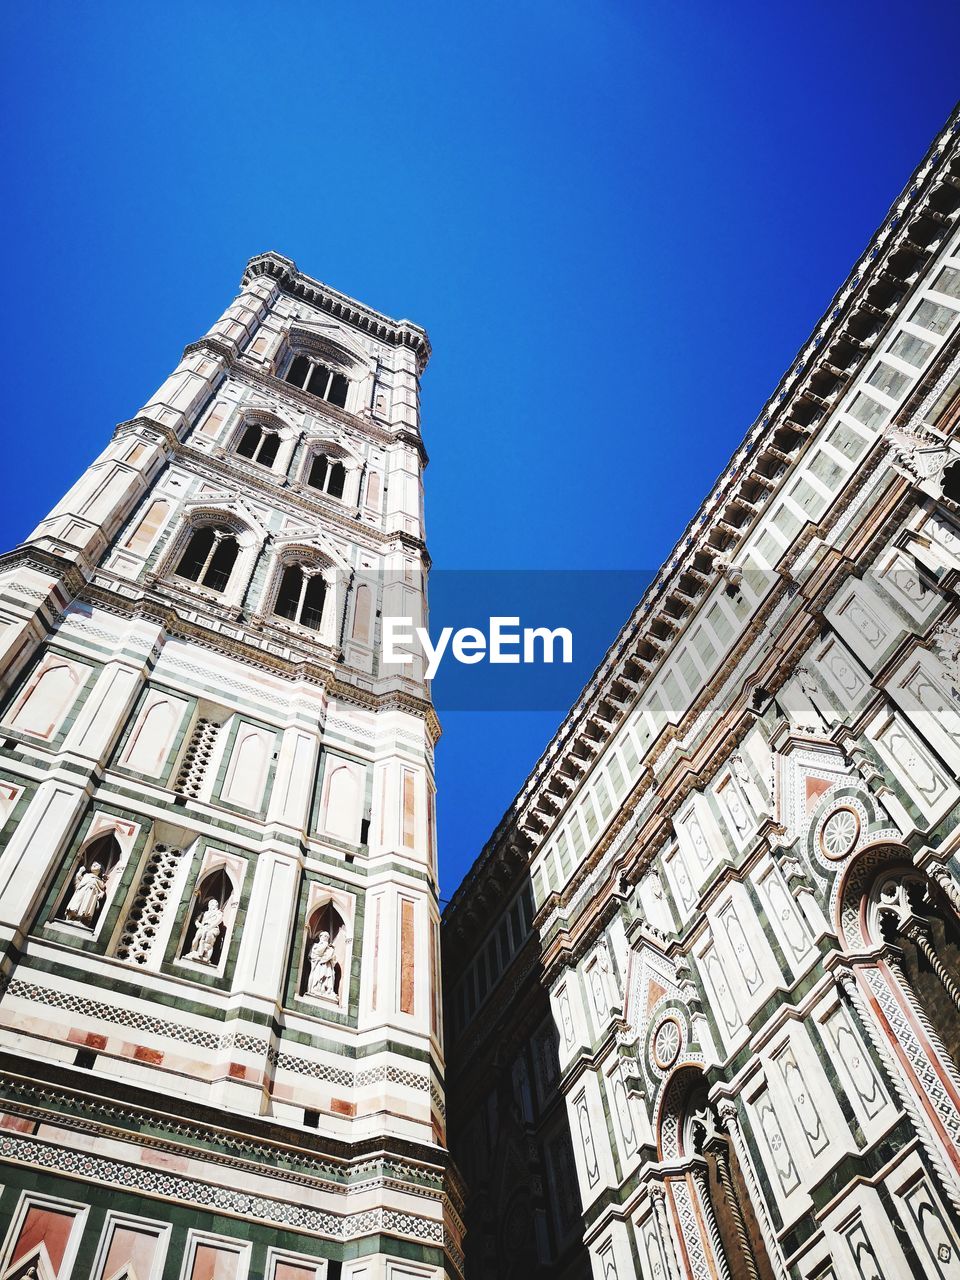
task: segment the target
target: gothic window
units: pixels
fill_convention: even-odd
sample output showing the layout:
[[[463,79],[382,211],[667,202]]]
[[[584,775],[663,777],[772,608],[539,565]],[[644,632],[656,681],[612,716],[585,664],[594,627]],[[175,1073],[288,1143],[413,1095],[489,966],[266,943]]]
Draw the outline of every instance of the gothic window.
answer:
[[[284,567],[273,609],[275,614],[315,631],[321,630],[326,591],[326,583],[320,566],[295,564]]]
[[[220,594],[225,590],[238,555],[239,547],[235,536],[225,528],[207,525],[193,532],[175,570],[176,576],[189,580]]]
[[[182,849],[157,844],[146,865],[124,926],[116,954],[118,959],[145,966],[151,958],[162,918],[174,884]]]
[[[945,898],[928,879],[907,874],[890,877],[880,883],[873,893],[881,938],[901,949],[899,967],[953,1063],[960,1066],[960,990],[954,978],[960,968],[960,924],[955,913]]]
[[[349,382],[344,375],[334,371],[312,358],[299,354],[293,358],[284,376],[285,380],[315,395],[341,407],[345,407]]]
[[[62,896],[59,909],[54,917],[60,921],[92,932],[100,918],[108,892],[108,883],[121,858],[121,848],[115,836],[109,833],[94,840],[82,851]]]
[[[345,942],[345,925],[342,917],[330,901],[316,907],[308,922],[300,984],[300,993],[305,996],[338,1002],[341,991]]]
[[[942,478],[942,491],[944,496],[953,502],[960,503],[960,463],[954,462],[944,470]]]
[[[347,470],[342,462],[334,458],[330,458],[320,452],[312,456],[306,483],[311,487],[325,493],[330,497],[343,498]]]
[[[279,434],[266,430],[256,423],[247,423],[236,446],[237,454],[256,462],[265,467],[272,467],[276,458],[280,441]]]
[[[717,1228],[724,1255],[731,1274],[756,1276],[759,1280],[772,1280],[773,1274],[766,1248],[735,1145],[716,1120],[703,1087],[694,1090],[687,1104],[684,1122],[684,1154],[703,1159],[702,1185]]]

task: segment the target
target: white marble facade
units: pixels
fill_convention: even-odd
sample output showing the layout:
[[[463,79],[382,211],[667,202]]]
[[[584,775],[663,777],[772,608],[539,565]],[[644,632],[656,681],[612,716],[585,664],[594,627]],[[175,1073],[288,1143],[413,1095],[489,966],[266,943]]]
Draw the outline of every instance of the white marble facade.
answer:
[[[22,1238],[51,1252],[77,1249],[98,1280],[143,1254],[137,1280],[182,1250],[184,1276],[433,1280],[460,1267],[456,1182],[445,1152],[433,759],[438,725],[418,670],[384,671],[377,656],[379,614],[398,599],[423,612],[426,574],[418,381],[430,352],[426,334],[411,322],[395,322],[301,274],[290,261],[270,253],[250,261],[239,296],[26,541],[0,562],[0,941],[4,955],[0,1050],[27,1081],[0,1120],[9,1130],[0,1158],[28,1170],[56,1169],[59,1151],[81,1151],[68,1182],[11,1179],[4,1194],[12,1225],[0,1242],[0,1275],[19,1274]],[[122,1093],[131,1112],[162,1115],[147,1150],[109,1101]],[[108,1102],[81,1141],[71,1109],[85,1091]],[[65,1113],[38,1147],[23,1109],[39,1116],[54,1096]],[[91,1189],[114,1186],[123,1227]],[[65,1280],[70,1267],[39,1255],[38,1265]]]
[[[739,1277],[884,1280],[960,1276],[960,786],[960,595],[960,450],[954,438],[960,411],[960,163],[954,120],[935,143],[691,524],[445,914],[453,1154],[480,1169],[501,1146],[511,1107],[520,1107],[501,1064],[542,1062],[537,1030],[512,1010],[535,1008],[537,990],[549,997],[554,1061],[525,1130],[533,1166],[554,1184],[572,1176],[579,1209],[574,1229],[551,1213],[550,1195],[531,1199],[530,1221],[543,1221],[535,1259],[561,1277]],[[467,1198],[468,1241],[486,1232],[487,1259],[468,1245],[467,1276],[501,1274],[509,1258],[477,1201]],[[507,950],[500,927],[522,891],[533,894],[533,922]],[[559,1101],[575,1159],[572,1174],[551,1153]]]

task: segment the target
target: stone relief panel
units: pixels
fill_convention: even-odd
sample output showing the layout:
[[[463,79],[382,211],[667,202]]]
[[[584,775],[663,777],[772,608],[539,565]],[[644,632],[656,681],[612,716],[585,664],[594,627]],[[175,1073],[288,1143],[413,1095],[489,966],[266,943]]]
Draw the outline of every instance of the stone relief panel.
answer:
[[[926,656],[918,656],[907,662],[887,686],[889,694],[898,704],[922,737],[956,773],[960,770],[960,706],[942,682],[940,674]]]
[[[147,777],[160,779],[164,775],[171,754],[178,744],[179,733],[184,723],[189,707],[188,701],[161,690],[151,690],[147,694],[116,763],[119,767]]]
[[[925,1174],[914,1172],[911,1181],[898,1190],[901,1207],[901,1216],[906,1224],[918,1256],[922,1259],[926,1275],[942,1280],[956,1280],[960,1275],[960,1241],[942,1202]]]
[[[761,901],[784,954],[794,974],[798,975],[806,969],[816,956],[817,952],[812,942],[808,928],[778,867],[772,864],[758,872],[756,883]]]
[[[642,1223],[637,1225],[637,1234],[646,1263],[646,1274],[658,1280],[663,1280],[672,1275],[664,1253],[656,1223],[655,1214],[651,1211]]]
[[[779,1068],[784,1087],[784,1093],[790,1100],[798,1126],[804,1137],[810,1157],[816,1157],[823,1153],[829,1144],[830,1139],[813,1096],[813,1089],[806,1079],[798,1061],[792,1045],[788,1044],[773,1057]]]
[[[871,694],[872,687],[869,675],[838,636],[832,635],[823,645],[811,651],[811,667],[835,701],[837,708],[847,713],[857,711]]]
[[[840,594],[836,602],[827,609],[826,616],[855,655],[870,671],[875,670],[885,653],[897,640],[904,629],[903,621],[870,590],[864,581],[855,579]]]
[[[921,577],[915,560],[902,549],[893,547],[879,561],[876,582],[878,587],[890,596],[895,604],[911,616],[917,624],[925,625],[943,603],[942,594]]]
[[[769,1086],[764,1082],[749,1103],[753,1121],[753,1127],[760,1140],[761,1153],[771,1174],[771,1180],[779,1192],[779,1196],[783,1201],[801,1187],[800,1176],[783,1129]]]
[[[843,1005],[839,1004],[824,1018],[821,1024],[832,1060],[836,1065],[854,1109],[866,1133],[876,1129],[873,1123],[889,1109],[890,1100],[868,1053],[858,1029],[854,1025]]]
[[[931,821],[939,819],[956,800],[957,789],[899,714],[885,709],[868,727],[868,736],[874,743],[885,763],[925,818]]]
[[[697,896],[686,854],[678,843],[663,856],[663,865],[667,882],[680,909],[681,920],[684,922],[689,919],[690,914],[697,900]]]
[[[47,652],[35,668],[20,691],[14,698],[3,719],[5,728],[52,742],[64,728],[66,719],[92,674],[94,667],[52,652]]]
[[[698,958],[709,1004],[713,1009],[727,1049],[745,1028],[722,960],[710,936]]]
[[[588,1104],[585,1091],[581,1091],[572,1101],[574,1125],[573,1132],[575,1149],[578,1155],[578,1165],[587,1189],[592,1191],[600,1182],[600,1169],[590,1113],[591,1109]]]

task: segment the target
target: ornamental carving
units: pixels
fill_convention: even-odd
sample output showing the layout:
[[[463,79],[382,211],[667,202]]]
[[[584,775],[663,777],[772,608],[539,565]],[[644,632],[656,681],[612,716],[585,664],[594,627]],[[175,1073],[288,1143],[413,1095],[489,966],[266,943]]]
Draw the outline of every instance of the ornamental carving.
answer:
[[[678,1019],[669,1016],[660,1025],[654,1035],[652,1045],[652,1053],[655,1064],[662,1071],[668,1070],[676,1061],[679,1055],[682,1044],[682,1032]]]
[[[847,857],[856,847],[861,831],[861,819],[856,809],[848,805],[841,805],[832,810],[821,823],[818,838],[818,847],[823,856],[834,862],[840,861]]]

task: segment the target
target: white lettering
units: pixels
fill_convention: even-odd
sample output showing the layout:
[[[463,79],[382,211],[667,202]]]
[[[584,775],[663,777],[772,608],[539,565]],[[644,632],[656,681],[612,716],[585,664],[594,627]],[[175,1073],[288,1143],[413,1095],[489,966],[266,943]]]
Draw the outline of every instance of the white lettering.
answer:
[[[486,650],[486,638],[482,631],[475,628],[467,627],[459,630],[454,637],[453,646],[453,654],[459,662],[469,665],[482,661]]]
[[[434,677],[453,631],[452,627],[448,626],[441,629],[436,648],[432,645],[428,630],[420,627],[417,628],[417,635],[428,661],[426,672],[426,679],[431,681]]]
[[[570,629],[561,627],[552,631],[546,628],[524,628],[524,663],[533,663],[537,662],[535,644],[535,640],[539,638],[542,642],[543,654],[543,663],[552,664],[554,660],[553,648],[555,639],[560,638],[562,645],[561,663],[568,664],[573,662],[573,638]]]
[[[412,653],[399,650],[394,646],[401,644],[409,644],[413,641],[412,618],[385,617],[383,619],[383,632],[384,662],[405,665],[413,663],[413,657]]]
[[[491,663],[504,664],[520,664],[520,653],[504,653],[503,644],[519,647],[520,641],[519,631],[511,632],[504,632],[503,627],[519,627],[520,617],[497,617],[490,618],[490,646],[489,659]]]

